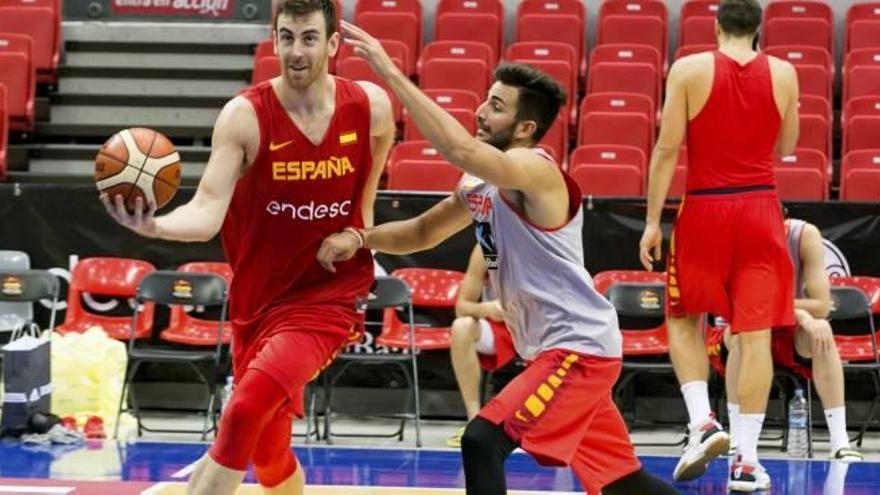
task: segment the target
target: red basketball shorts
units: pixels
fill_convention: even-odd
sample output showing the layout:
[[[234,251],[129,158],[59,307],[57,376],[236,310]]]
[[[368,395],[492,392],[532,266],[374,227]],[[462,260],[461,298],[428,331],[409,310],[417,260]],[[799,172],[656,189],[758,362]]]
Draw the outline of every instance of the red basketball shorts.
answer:
[[[710,313],[721,316],[730,322],[734,333],[794,325],[793,268],[786,248],[781,208],[775,191],[755,191],[735,194],[689,195],[682,203],[670,243],[667,292],[667,314],[674,317]]]
[[[586,356],[560,349],[544,352],[481,410],[479,416],[496,425],[503,425],[506,434],[543,465],[571,467],[589,494],[598,494],[602,487],[638,470],[640,466],[624,422],[611,397],[611,390],[619,375],[622,365],[619,359]]]
[[[488,354],[478,353],[478,358],[482,369],[488,372],[492,372],[504,366],[516,356],[516,353],[510,333],[505,323],[493,321],[488,319],[480,319],[477,324],[488,326],[493,335],[495,352],[494,354]]]

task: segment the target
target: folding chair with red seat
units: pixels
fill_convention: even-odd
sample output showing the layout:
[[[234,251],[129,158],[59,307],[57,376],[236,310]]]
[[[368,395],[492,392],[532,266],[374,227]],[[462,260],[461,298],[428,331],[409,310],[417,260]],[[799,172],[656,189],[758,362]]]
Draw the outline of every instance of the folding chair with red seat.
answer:
[[[880,406],[880,355],[878,355],[877,337],[872,308],[872,298],[876,303],[878,296],[876,290],[866,295],[864,281],[859,281],[849,277],[833,277],[831,291],[832,304],[829,316],[835,341],[845,374],[867,374],[871,376],[874,387],[873,402],[870,410],[857,437],[857,444],[861,446],[864,435]]]
[[[780,45],[805,45],[821,47],[833,54],[833,29],[834,23],[832,7],[826,2],[815,0],[776,0],[771,2],[766,6],[764,16],[764,46],[769,47]]]
[[[255,60],[255,63],[252,75],[252,84],[256,84],[279,76],[281,75],[280,61],[278,57],[271,55]]]
[[[569,174],[579,186],[584,196],[614,197],[644,197],[644,176],[638,167],[631,165],[615,165],[580,163],[570,163],[569,168]]]
[[[679,47],[697,44],[706,44],[715,45],[717,41],[715,35],[714,25],[719,5],[719,0],[688,0],[681,7],[679,19],[679,26],[678,43]]]
[[[60,59],[60,18],[54,8],[34,6],[4,6],[0,3],[0,33],[20,34],[30,36],[34,41],[34,64],[37,74],[37,82],[46,83],[54,82],[57,78],[57,70]]]
[[[695,44],[693,45],[680,46],[676,51],[674,55],[674,59],[676,60],[685,56],[692,55],[698,53],[708,52],[712,51],[717,50],[717,44]]]
[[[516,41],[521,42],[553,42],[560,43],[570,46],[574,49],[576,63],[572,65],[576,75],[585,75],[586,67],[584,60],[584,49],[585,45],[584,32],[584,25],[582,20],[572,15],[560,14],[537,14],[529,13],[518,17],[517,22]]]
[[[390,89],[387,83],[374,72],[367,61],[360,57],[354,56],[350,56],[337,61],[337,74],[341,77],[353,80],[363,80],[372,82],[385,89],[389,96],[392,106],[392,110],[395,122],[400,122],[402,117],[402,106],[397,98]],[[398,58],[392,58],[393,63],[402,71],[404,70],[404,61]]]
[[[8,132],[8,112],[6,90],[5,85],[0,84],[0,182],[4,182],[6,178],[7,160]]]
[[[846,201],[857,201],[880,202],[880,169],[854,169],[841,176],[841,200]]]
[[[490,47],[492,61],[497,63],[502,47],[502,20],[493,15],[480,13],[471,14],[454,12],[438,15],[435,26],[435,41],[469,41],[485,43]]]
[[[82,333],[94,326],[101,327],[111,338],[127,341],[132,336],[136,339],[147,338],[151,335],[154,306],[151,302],[143,305],[137,328],[132,330],[132,315],[114,316],[102,315],[89,312],[82,302],[85,294],[126,298],[135,298],[138,285],[144,277],[155,270],[154,266],[148,262],[140,260],[120,258],[95,257],[81,260],[77,263],[72,272],[68,290],[67,306],[64,323],[55,329],[62,334],[70,332]]]
[[[452,192],[456,187],[461,177],[462,172],[446,161],[434,159],[424,160],[401,159],[387,164],[387,189],[393,190],[441,192]]]
[[[668,46],[668,14],[665,2],[658,0],[606,0],[601,3],[599,18],[597,41],[597,45],[610,43],[619,44],[642,44],[652,46],[660,52],[663,58],[663,64],[664,74],[667,66]]]
[[[776,167],[774,171],[776,176],[776,189],[781,200],[802,201],[822,201],[826,199],[828,194],[827,182],[820,171],[814,169],[802,168],[796,168]]]
[[[361,28],[372,34],[385,39],[395,40],[404,44],[408,50],[408,59],[402,67],[415,69],[422,45],[421,21],[412,12],[401,12],[397,11],[389,12],[366,11],[355,17],[355,23]]]
[[[18,34],[0,33],[0,83],[6,87],[7,95],[7,108],[10,130],[30,131],[34,128],[35,110],[36,70],[34,63],[34,41],[30,36]]]
[[[426,60],[441,58],[446,59],[474,59],[483,61],[487,68],[492,68],[495,64],[491,47],[485,43],[472,41],[454,40],[449,41],[435,41],[428,44],[423,48],[418,63],[417,72],[420,78],[423,73],[423,66]],[[492,77],[490,71],[487,71],[487,80]],[[485,96],[481,94],[477,97],[482,98]]]
[[[783,157],[776,157],[774,165],[777,168],[791,168],[815,170],[821,174],[825,183],[825,191],[830,184],[832,171],[830,162],[824,154],[816,150],[808,149],[796,149],[793,154]]]
[[[851,171],[859,169],[876,170],[880,170],[880,142],[876,149],[865,149],[850,152],[844,155],[841,161],[841,168],[840,172],[841,182],[843,182],[843,178]]]
[[[855,49],[866,48],[880,48],[880,2],[862,2],[851,5],[847,12],[845,28],[845,53]]]
[[[217,344],[218,321],[211,319],[200,318],[188,312],[186,307],[182,305],[171,305],[169,326],[160,332],[160,339],[167,342],[195,346],[213,346]],[[231,284],[233,275],[230,265],[224,262],[191,262],[180,266],[177,271],[184,273],[212,274],[221,277],[228,288]],[[226,327],[221,338],[221,344],[229,344],[231,340],[231,331]]]
[[[642,62],[627,63],[601,62],[590,66],[586,94],[602,92],[623,92],[641,94],[651,99],[652,105],[652,117],[655,113],[661,100],[661,86],[657,69],[653,65]]]
[[[875,96],[880,95],[880,47],[853,50],[845,56],[843,71],[843,105],[845,106],[850,99],[862,96]]]
[[[484,99],[490,85],[489,80],[491,76],[490,68],[483,60],[472,59],[431,58],[423,61],[419,85],[423,90],[432,89],[453,89],[471,92],[479,99]]]
[[[414,140],[401,142],[395,145],[389,153],[388,164],[403,160],[433,161],[431,160],[444,161],[445,159],[434,146],[430,141],[422,140],[423,141]]]

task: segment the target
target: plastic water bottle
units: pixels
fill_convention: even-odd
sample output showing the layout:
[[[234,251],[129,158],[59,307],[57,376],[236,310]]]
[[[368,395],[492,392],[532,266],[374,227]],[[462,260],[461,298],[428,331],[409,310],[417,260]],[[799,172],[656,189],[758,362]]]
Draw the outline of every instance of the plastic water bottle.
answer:
[[[793,458],[806,458],[808,451],[808,437],[807,433],[808,421],[807,401],[804,396],[804,391],[799,388],[795,390],[795,394],[789,403],[789,431],[788,448],[789,456]]]
[[[221,404],[221,411],[224,411],[226,407],[230,400],[233,390],[233,377],[231,376],[227,376],[226,383],[223,389]]]

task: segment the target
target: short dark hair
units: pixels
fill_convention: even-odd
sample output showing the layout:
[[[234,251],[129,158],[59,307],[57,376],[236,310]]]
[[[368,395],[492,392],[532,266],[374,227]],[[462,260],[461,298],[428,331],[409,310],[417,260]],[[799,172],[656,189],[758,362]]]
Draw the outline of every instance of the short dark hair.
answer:
[[[717,19],[722,31],[727,34],[737,37],[754,36],[757,32],[762,20],[762,9],[757,0],[721,0],[717,14]]]
[[[327,39],[336,31],[336,5],[334,0],[279,0],[276,7],[273,26],[276,31],[278,27],[278,18],[284,14],[294,16],[304,16],[319,11],[323,12],[325,22]]]
[[[516,119],[519,121],[532,120],[536,122],[536,129],[533,135],[534,143],[540,141],[553,124],[560,109],[566,102],[566,94],[561,85],[550,76],[536,68],[528,64],[506,62],[497,66],[494,72],[494,77],[496,81],[509,86],[517,87],[519,91]]]

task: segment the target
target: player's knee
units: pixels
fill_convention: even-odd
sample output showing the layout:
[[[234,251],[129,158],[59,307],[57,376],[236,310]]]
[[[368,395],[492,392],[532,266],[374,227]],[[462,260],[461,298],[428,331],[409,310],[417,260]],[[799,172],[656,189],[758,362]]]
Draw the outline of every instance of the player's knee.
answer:
[[[491,455],[493,447],[494,439],[498,436],[496,431],[499,427],[489,422],[482,418],[478,417],[469,423],[462,436],[461,443],[463,454],[468,457],[472,456],[476,458],[488,459]]]
[[[254,469],[256,477],[261,485],[267,487],[273,487],[282,483],[294,475],[298,468],[297,462],[295,457],[288,448],[286,451],[281,453],[271,453],[274,455],[267,455],[264,451],[263,455],[255,454],[254,459]]]
[[[266,405],[253,400],[249,400],[244,394],[233,394],[232,398],[223,411],[223,420],[228,424],[238,425],[247,424],[259,424],[263,423],[262,418],[266,410]]]
[[[478,323],[473,317],[467,316],[465,317],[458,317],[453,322],[451,330],[451,339],[453,345],[462,346],[471,344],[475,341],[474,334],[474,329]]]

